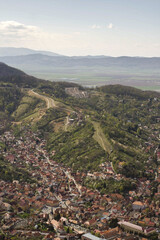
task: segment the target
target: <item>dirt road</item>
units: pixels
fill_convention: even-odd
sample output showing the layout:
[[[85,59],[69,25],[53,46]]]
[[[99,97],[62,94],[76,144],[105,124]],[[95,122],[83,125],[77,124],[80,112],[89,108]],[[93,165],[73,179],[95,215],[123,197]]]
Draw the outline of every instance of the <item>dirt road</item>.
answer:
[[[45,96],[37,93],[32,90],[29,90],[29,95],[34,96],[43,100],[46,102],[47,109],[56,107],[55,101],[51,98]]]

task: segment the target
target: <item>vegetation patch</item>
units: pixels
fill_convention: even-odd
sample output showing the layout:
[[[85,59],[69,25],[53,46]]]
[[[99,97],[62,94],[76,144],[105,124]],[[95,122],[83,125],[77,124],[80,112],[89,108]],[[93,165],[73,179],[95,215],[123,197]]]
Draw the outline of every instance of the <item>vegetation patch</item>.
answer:
[[[59,134],[55,134],[51,135],[48,141],[48,150],[50,151],[54,150],[56,153],[53,158],[55,160],[59,162],[61,162],[67,165],[72,167],[75,170],[85,171],[94,170],[98,170],[99,168],[99,164],[107,160],[107,156],[105,152],[95,140],[93,139],[94,131],[93,125],[90,123],[85,123],[84,125],[76,127],[71,131],[69,132],[64,132]]]

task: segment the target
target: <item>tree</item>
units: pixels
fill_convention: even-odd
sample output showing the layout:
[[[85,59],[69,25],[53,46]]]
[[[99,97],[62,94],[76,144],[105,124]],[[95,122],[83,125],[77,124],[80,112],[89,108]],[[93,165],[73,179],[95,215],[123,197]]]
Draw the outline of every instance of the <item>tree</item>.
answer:
[[[109,227],[114,228],[118,226],[118,219],[116,218],[112,218],[114,219],[111,219],[109,223]]]

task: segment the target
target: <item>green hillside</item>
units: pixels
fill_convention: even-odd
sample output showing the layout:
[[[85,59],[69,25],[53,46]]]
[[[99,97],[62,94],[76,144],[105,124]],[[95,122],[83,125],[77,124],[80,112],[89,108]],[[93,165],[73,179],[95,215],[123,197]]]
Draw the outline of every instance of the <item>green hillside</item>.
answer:
[[[9,77],[4,77],[1,82],[0,95],[1,117],[5,123],[5,127],[1,125],[1,130],[10,124],[10,126],[17,130],[20,126],[25,125],[31,128],[35,131],[39,131],[43,137],[47,139],[47,148],[51,154],[51,158],[63,164],[71,167],[75,170],[86,171],[91,171],[99,170],[100,164],[111,161],[116,172],[121,173],[127,177],[141,177],[150,174],[145,170],[151,166],[156,167],[156,161],[154,157],[154,150],[158,143],[157,133],[159,128],[159,121],[160,105],[159,98],[160,94],[155,92],[145,92],[135,88],[118,85],[114,85],[106,86],[94,89],[85,89],[77,85],[68,83],[57,83],[46,81],[30,78],[16,72],[17,78],[13,79],[10,68],[5,65],[5,72],[10,70]],[[77,91],[88,91],[87,97],[78,98],[67,94],[65,88],[75,87],[80,89]],[[47,110],[47,101],[53,101],[53,98],[56,104]],[[153,147],[146,151],[148,141]],[[35,96],[30,94],[30,90],[34,87]],[[42,100],[42,94],[46,101]],[[151,156],[151,162],[147,162]],[[9,87],[3,85],[7,83]],[[52,155],[53,150],[56,154]],[[30,80],[32,83],[30,87]]]

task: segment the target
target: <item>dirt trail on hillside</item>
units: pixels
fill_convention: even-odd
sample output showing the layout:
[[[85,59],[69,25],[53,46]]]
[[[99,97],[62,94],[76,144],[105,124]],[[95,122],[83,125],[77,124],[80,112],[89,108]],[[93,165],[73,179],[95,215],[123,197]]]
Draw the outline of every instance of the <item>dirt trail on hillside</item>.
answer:
[[[93,137],[94,137],[94,138],[100,145],[104,150],[105,151],[109,153],[110,154],[112,150],[112,147],[108,140],[106,138],[101,128],[99,123],[97,122],[92,121],[93,127],[94,125],[95,133]]]
[[[45,101],[46,103],[47,109],[51,108],[55,108],[56,106],[55,101],[51,98],[45,96],[37,93],[32,90],[31,90],[27,93],[30,95],[41,99]]]

